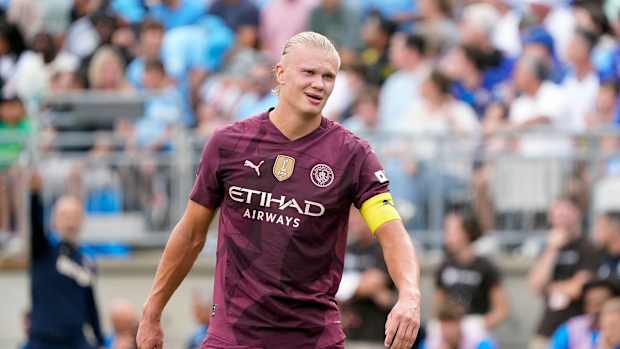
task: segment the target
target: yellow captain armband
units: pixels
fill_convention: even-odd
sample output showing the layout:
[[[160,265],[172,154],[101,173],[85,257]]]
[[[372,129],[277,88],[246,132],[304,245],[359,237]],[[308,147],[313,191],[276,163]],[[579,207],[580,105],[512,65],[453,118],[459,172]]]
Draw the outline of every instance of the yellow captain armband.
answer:
[[[362,205],[360,211],[361,214],[374,236],[377,229],[384,223],[392,220],[401,219],[401,218],[394,206],[394,202],[390,193],[386,192],[374,196],[366,200]]]

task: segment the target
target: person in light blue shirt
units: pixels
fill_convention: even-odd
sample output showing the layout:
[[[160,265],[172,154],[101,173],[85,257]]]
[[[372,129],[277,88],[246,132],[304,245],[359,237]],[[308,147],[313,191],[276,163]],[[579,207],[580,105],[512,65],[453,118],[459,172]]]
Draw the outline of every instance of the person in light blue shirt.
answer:
[[[202,343],[208,334],[209,323],[212,309],[212,303],[208,293],[205,290],[195,289],[192,295],[192,307],[194,318],[198,326],[191,336],[188,340],[186,346],[187,349],[199,349]]]
[[[133,59],[128,66],[126,70],[127,79],[136,90],[143,90],[143,82],[144,66],[146,61],[161,59],[161,51],[165,30],[162,24],[152,19],[147,19],[140,25],[139,46],[140,55]]]
[[[276,105],[278,98],[271,92],[275,85],[270,65],[265,62],[260,62],[254,66],[249,75],[249,79],[251,86],[251,90],[244,94],[240,99],[236,119],[241,120],[260,113]]]
[[[167,31],[168,30],[184,26],[198,24],[206,14],[207,10],[206,1],[188,0],[162,0],[161,2],[151,6],[148,14],[159,22],[163,23]]]
[[[144,1],[140,0],[112,0],[111,5],[112,10],[116,13],[126,21],[132,24],[137,24],[143,21],[146,14],[147,9],[144,4]]]
[[[187,126],[192,126],[195,122],[191,106],[192,91],[198,88],[195,83],[202,80],[209,72],[214,72],[220,69],[224,61],[225,56],[229,49],[233,47],[235,38],[234,33],[217,17],[208,15],[195,25],[175,28],[166,32],[162,48],[162,58],[167,74],[175,80],[183,101],[182,122]]]
[[[165,72],[163,65],[160,61],[148,61],[145,66],[143,81],[147,95],[147,99],[145,107],[145,115],[136,123],[136,140],[139,147],[154,150],[164,150],[170,147],[170,131],[174,124],[178,123],[181,117],[181,100],[179,95],[172,85],[171,86]]]

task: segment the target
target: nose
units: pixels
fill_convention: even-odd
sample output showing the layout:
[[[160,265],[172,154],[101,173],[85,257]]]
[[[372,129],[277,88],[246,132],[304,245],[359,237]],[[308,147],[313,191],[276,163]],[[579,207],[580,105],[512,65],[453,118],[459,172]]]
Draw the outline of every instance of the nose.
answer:
[[[318,76],[312,80],[311,87],[316,90],[319,91],[323,91],[325,88],[325,84],[322,77]]]

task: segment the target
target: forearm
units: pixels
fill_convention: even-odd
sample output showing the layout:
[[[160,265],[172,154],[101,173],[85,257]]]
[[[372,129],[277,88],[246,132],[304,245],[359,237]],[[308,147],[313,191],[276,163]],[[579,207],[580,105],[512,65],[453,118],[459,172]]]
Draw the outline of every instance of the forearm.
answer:
[[[491,294],[491,309],[484,317],[485,324],[487,328],[491,329],[495,327],[505,320],[508,317],[509,309],[508,299],[502,287],[497,286],[492,289]]]
[[[376,230],[376,235],[382,247],[385,261],[390,275],[399,291],[399,297],[419,298],[420,294],[419,288],[420,273],[418,260],[411,240],[403,226],[401,220],[394,220],[385,223]]]
[[[153,287],[145,305],[144,312],[144,317],[155,320],[159,319],[164,308],[174,292],[189,272],[202,249],[206,238],[206,232],[194,230],[187,222],[182,219],[175,227],[166,246],[157,270]]]
[[[558,251],[555,249],[550,249],[548,248],[539,260],[534,266],[531,271],[529,277],[529,285],[532,290],[538,293],[542,293],[550,281],[552,276],[553,266],[554,268],[555,261],[558,255]]]
[[[31,231],[30,238],[31,258],[36,258],[44,254],[48,247],[49,243],[46,236],[45,237],[43,205],[40,192],[36,191],[32,191],[30,198],[30,213]]]

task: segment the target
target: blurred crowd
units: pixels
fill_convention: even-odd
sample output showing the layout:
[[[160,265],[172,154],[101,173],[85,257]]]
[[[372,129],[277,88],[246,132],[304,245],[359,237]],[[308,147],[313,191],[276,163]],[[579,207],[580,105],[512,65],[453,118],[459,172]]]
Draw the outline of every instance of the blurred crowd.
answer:
[[[267,110],[276,104],[272,69],[287,38],[303,30],[319,31],[332,39],[342,55],[342,68],[324,114],[369,139],[382,155],[398,202],[411,209],[409,228],[428,229],[431,196],[440,196],[449,206],[471,201],[486,231],[497,227],[493,157],[503,152],[528,157],[572,159],[585,150],[595,150],[604,160],[593,173],[577,161],[570,162],[570,178],[553,196],[566,190],[581,195],[582,209],[588,209],[588,191],[595,176],[617,174],[618,137],[608,137],[589,141],[577,136],[585,132],[612,133],[618,122],[620,3],[613,0],[572,1],[556,0],[416,0],[56,0],[13,0],[0,3],[0,89],[2,97],[0,129],[27,135],[37,131],[47,157],[64,129],[56,123],[47,101],[58,95],[77,93],[142,96],[145,100],[143,115],[118,115],[108,127],[69,127],[74,131],[106,131],[82,147],[99,164],[97,181],[81,179],[85,164],[55,168],[56,181],[82,184],[66,190],[82,193],[91,212],[147,211],[155,227],[165,226],[170,184],[152,173],[163,172],[159,155],[174,148],[174,129],[184,129],[203,140],[216,128]],[[6,193],[20,177],[17,170],[7,171],[23,146],[8,141],[0,145],[0,188]],[[15,200],[0,201],[0,230],[11,230],[17,225]],[[146,158],[130,167],[100,165],[118,150],[131,159]],[[151,195],[135,194],[135,176],[142,178]],[[431,193],[438,179],[442,181],[440,193]],[[533,134],[520,137],[506,136],[526,132]],[[396,142],[394,134],[409,135]],[[80,181],[65,181],[72,175]]]
[[[329,36],[341,53],[342,66],[324,113],[370,141],[383,158],[395,198],[411,229],[428,229],[431,197],[439,197],[457,212],[442,215],[446,258],[437,271],[434,320],[425,326],[428,348],[458,348],[494,347],[491,331],[506,319],[511,310],[497,265],[475,253],[474,241],[499,225],[492,177],[501,170],[492,159],[503,152],[533,158],[569,160],[570,169],[541,225],[550,226],[547,241],[529,277],[530,287],[541,295],[546,306],[534,346],[560,348],[617,348],[620,311],[615,283],[605,281],[620,277],[620,215],[614,210],[601,211],[596,220],[590,219],[592,182],[599,176],[619,176],[620,143],[616,131],[620,118],[620,1],[614,0],[205,0],[1,0],[0,9],[0,245],[5,231],[15,230],[25,218],[18,214],[23,208],[24,177],[20,160],[27,146],[18,136],[36,136],[41,153],[37,164],[54,199],[70,193],[81,198],[88,213],[104,214],[143,210],[152,229],[165,228],[172,198],[168,154],[173,154],[175,133],[179,128],[203,140],[217,128],[267,110],[276,103],[272,70],[288,37],[308,29]],[[395,295],[376,247],[360,225],[351,224],[355,242],[350,246],[340,296],[344,325],[350,338],[382,337],[381,319],[393,304]],[[57,125],[47,101],[63,94],[138,96],[144,99],[143,115],[120,115],[107,127],[71,127],[71,131],[89,131],[89,146],[58,145],[65,131]],[[578,155],[592,152],[602,161],[588,168]],[[77,150],[86,155],[77,161],[58,152]],[[582,344],[589,339],[599,347]],[[120,152],[124,161],[113,161]]]

